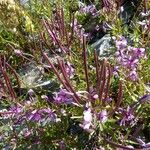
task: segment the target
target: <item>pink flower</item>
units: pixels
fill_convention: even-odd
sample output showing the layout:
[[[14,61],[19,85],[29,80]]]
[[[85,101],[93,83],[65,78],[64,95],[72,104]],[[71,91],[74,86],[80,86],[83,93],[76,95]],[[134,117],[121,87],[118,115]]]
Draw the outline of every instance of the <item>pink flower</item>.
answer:
[[[90,93],[89,93],[91,97],[92,100],[94,100],[98,99],[98,95],[96,91],[93,87],[90,87]]]
[[[22,51],[18,49],[14,49],[14,53],[19,56],[23,54],[23,52]]]
[[[89,103],[87,103],[85,107],[85,109],[83,113],[83,125],[82,123],[81,127],[86,130],[90,130],[90,128],[92,124],[93,117],[91,116],[93,115],[91,111],[91,109],[89,105]]]
[[[83,112],[83,118],[84,120],[83,125],[83,129],[89,129],[92,123],[92,116],[91,109],[89,108]]]

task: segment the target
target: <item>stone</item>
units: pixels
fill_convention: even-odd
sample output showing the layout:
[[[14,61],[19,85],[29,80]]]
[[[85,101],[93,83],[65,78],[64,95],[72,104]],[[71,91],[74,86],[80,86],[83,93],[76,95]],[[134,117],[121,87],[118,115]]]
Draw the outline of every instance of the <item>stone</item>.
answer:
[[[90,46],[92,47],[92,48],[96,50],[100,58],[109,58],[113,53],[113,52],[112,37],[108,34],[106,34],[106,35],[102,37],[102,38],[98,40]]]
[[[21,88],[24,89],[36,89],[40,88],[48,90],[49,89],[54,89],[56,82],[53,81],[49,79],[44,76],[44,68],[41,66],[36,65],[36,64],[32,62],[30,63],[29,63],[22,67],[19,71],[19,73],[21,81]]]

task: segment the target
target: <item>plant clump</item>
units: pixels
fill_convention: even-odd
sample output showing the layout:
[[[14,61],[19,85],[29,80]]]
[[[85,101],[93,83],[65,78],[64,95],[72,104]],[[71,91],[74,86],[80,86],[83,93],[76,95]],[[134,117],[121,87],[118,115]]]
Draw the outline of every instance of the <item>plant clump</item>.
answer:
[[[26,149],[53,150],[57,149],[64,150],[71,149],[95,150],[99,149],[108,150],[139,150],[150,149],[150,93],[150,36],[150,24],[149,20],[150,14],[150,2],[144,0],[136,1],[120,0],[82,1],[78,0],[72,1],[47,0],[43,1],[36,0],[30,1],[24,1],[0,1],[1,14],[0,19],[0,120],[0,148],[19,150]]]

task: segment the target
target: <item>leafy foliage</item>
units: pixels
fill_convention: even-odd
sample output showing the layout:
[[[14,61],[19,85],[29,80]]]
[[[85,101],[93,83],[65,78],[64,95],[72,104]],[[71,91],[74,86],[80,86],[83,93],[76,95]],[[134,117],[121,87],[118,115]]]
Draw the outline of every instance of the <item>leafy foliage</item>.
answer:
[[[68,149],[111,149],[142,149],[149,148],[150,110],[150,74],[149,76],[150,68],[150,41],[150,24],[149,20],[150,2],[144,1],[130,1],[126,0],[120,1],[107,0],[97,1],[88,1],[82,2],[77,0],[73,1],[69,0],[62,1],[58,0],[53,1],[49,0],[42,1],[38,0],[27,1],[1,0],[0,5],[0,78],[0,149],[14,149],[18,150],[27,149],[51,150],[59,149],[63,150]],[[102,57],[100,51],[107,47],[109,56]],[[104,40],[96,42],[105,35],[109,37],[109,41]],[[95,41],[98,48],[94,50]]]

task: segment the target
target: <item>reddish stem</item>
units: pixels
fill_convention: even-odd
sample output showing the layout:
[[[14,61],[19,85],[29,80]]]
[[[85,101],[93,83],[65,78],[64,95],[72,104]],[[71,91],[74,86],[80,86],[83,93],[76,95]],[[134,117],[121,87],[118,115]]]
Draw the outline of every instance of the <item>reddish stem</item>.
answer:
[[[60,69],[67,84],[71,91],[74,95],[75,96],[75,100],[79,105],[79,101],[80,99],[78,95],[77,95],[73,87],[69,81],[68,77],[65,71],[64,62],[59,60],[58,59],[58,63],[60,67]]]
[[[74,95],[72,96],[75,101],[79,104],[77,97],[79,98],[77,94],[73,91],[73,87],[71,90],[70,85],[67,81],[65,76],[64,75],[64,71],[63,73],[62,65],[61,67],[59,60],[58,62],[61,70],[65,79],[66,83],[63,81],[59,73],[55,67],[51,62],[47,56],[47,55],[42,52],[44,57],[48,62],[49,64],[52,68],[54,72],[58,79],[62,84],[67,91],[70,92],[70,89],[73,94],[74,92]],[[68,86],[69,84],[69,88]]]
[[[96,80],[97,78],[96,82],[100,81],[99,80],[99,69],[98,62],[98,58],[96,50],[94,50],[94,58],[96,69]]]
[[[44,27],[45,25],[47,32],[49,33],[50,39],[51,37],[63,52],[66,52],[62,46],[60,42],[57,38],[52,29],[50,24],[43,19]]]
[[[20,87],[20,83],[17,73],[13,68],[13,67],[6,62],[5,65],[6,63],[6,67],[7,67],[11,70],[15,77],[17,81],[19,92],[21,95]]]
[[[64,11],[62,7],[61,10],[61,15],[63,27],[65,29],[63,29],[66,39],[66,41],[68,49],[69,54],[70,56],[69,45],[69,38],[67,30],[65,23],[64,16]]]
[[[45,33],[41,33],[40,31],[40,36],[42,40],[50,51],[55,54],[56,54],[54,50],[51,48],[47,42],[46,38],[44,34]]]
[[[99,99],[100,101],[102,97],[101,93],[100,95],[101,91],[101,84],[104,70],[104,66],[105,60],[103,60],[101,67],[99,71],[100,71],[99,74],[98,87],[99,85],[98,90],[99,92],[98,91]]]
[[[89,83],[88,70],[87,60],[87,56],[86,43],[86,38],[87,37],[83,36],[83,53],[84,67],[85,75],[87,87],[87,91],[89,92],[90,91],[89,88]]]
[[[3,91],[5,95],[6,90],[7,92],[5,85],[4,87],[4,83],[0,80],[0,85],[3,90],[2,93]]]
[[[147,2],[148,4],[147,0],[144,0],[144,13],[148,12],[147,11]]]
[[[102,80],[100,80],[100,94],[99,92],[100,98],[98,99],[103,100],[103,93],[105,88],[106,80],[106,64],[104,59],[104,61],[102,70],[102,74],[100,74],[104,77],[101,78]],[[104,79],[102,79],[102,78],[103,78]],[[101,84],[101,82],[102,82],[102,83]],[[102,100],[102,102],[103,102],[103,101]]]
[[[108,74],[106,87],[104,100],[106,100],[108,97],[109,92],[110,82],[112,74],[112,72],[110,64],[108,64]]]
[[[2,73],[7,87],[10,94],[13,100],[14,99],[16,98],[15,93],[12,86],[9,78],[5,70],[4,68],[3,70],[2,61],[0,57],[0,69]],[[5,63],[4,62],[4,64],[5,64]]]
[[[112,142],[112,141],[105,139],[105,141],[114,147],[123,148],[121,149],[130,150],[136,150],[134,148],[130,148],[126,146]],[[137,148],[137,150],[138,150],[138,149]]]

